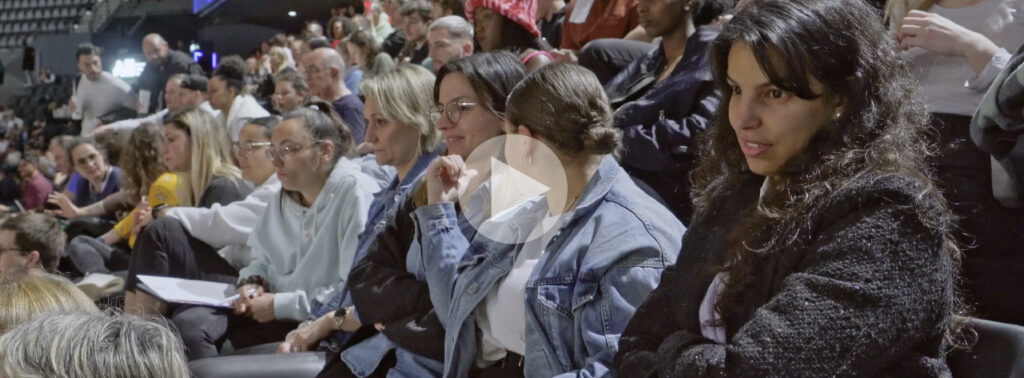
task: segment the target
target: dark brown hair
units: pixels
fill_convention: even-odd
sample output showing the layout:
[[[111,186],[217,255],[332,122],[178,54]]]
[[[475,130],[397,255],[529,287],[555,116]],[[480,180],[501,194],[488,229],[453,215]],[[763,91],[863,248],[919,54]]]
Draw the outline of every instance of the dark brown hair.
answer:
[[[14,242],[16,248],[20,249],[23,254],[33,251],[39,252],[40,264],[47,272],[56,272],[58,263],[63,254],[66,236],[56,218],[38,213],[29,212],[20,214],[3,222],[0,226],[0,230],[11,231],[15,233]]]

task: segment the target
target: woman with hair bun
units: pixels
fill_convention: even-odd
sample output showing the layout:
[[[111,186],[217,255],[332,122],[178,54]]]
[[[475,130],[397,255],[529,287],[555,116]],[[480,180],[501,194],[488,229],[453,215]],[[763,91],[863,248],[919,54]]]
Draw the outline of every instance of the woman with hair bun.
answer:
[[[266,117],[271,114],[262,107],[254,97],[244,91],[244,80],[246,69],[246,63],[237,54],[224,58],[213,72],[208,84],[208,93],[210,105],[216,110],[220,111],[220,119],[231,142],[237,142],[240,130],[245,124],[245,120]]]
[[[464,161],[456,155],[441,158],[429,167],[426,177],[429,204],[413,212],[419,231],[419,253],[435,309],[448,309],[440,314],[446,329],[444,377],[525,375],[531,377],[598,376],[608,371],[619,336],[635,309],[657,285],[663,269],[674,262],[685,227],[665,208],[638,188],[610,154],[618,148],[621,134],[612,124],[609,103],[595,75],[580,66],[550,63],[524,79],[511,92],[507,105],[505,156],[508,166],[545,182],[552,165],[562,164],[567,184],[528,201],[486,221],[478,230],[488,230],[487,223],[510,219],[507,229],[520,230],[508,240],[496,241],[482,232],[468,238],[459,230],[454,201],[472,175]],[[463,212],[487,211],[473,207],[472,201],[462,201]],[[553,161],[542,158],[541,150],[553,150]]]

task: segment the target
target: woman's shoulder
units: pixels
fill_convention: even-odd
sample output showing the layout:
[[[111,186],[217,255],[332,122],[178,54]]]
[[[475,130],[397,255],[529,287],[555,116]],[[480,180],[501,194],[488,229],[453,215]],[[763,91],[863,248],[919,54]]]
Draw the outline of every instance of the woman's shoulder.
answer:
[[[946,227],[952,216],[942,197],[927,178],[919,178],[906,174],[896,173],[867,175],[866,174],[851,180],[845,185],[834,192],[812,211],[811,217],[818,219],[820,225],[837,224],[851,217],[868,217],[875,213],[904,214],[903,219],[918,219],[912,223],[923,228]]]

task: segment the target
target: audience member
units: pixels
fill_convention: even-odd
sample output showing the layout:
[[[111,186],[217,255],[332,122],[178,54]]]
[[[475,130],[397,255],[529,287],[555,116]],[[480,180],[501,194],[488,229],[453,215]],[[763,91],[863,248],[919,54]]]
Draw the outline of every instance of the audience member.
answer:
[[[73,111],[82,114],[81,136],[87,136],[102,123],[116,121],[119,113],[123,113],[134,114],[137,101],[130,94],[131,87],[122,80],[103,70],[99,49],[90,43],[79,45],[76,55],[78,71],[83,75],[79,80],[74,94],[69,105]]]
[[[462,159],[442,158],[430,166],[426,177],[429,205],[416,210],[421,259],[435,308],[450,308],[442,320],[450,334],[445,340],[445,376],[522,374],[527,376],[600,375],[608,370],[618,337],[633,311],[656,285],[662,269],[673,262],[684,227],[663,207],[636,187],[610,154],[616,150],[620,133],[610,123],[611,111],[594,75],[579,66],[561,64],[544,67],[518,84],[509,97],[504,132],[535,140],[553,150],[569,181],[564,188],[549,191],[530,205],[514,208],[510,217],[524,233],[510,235],[514,243],[490,241],[482,237],[465,238],[456,225],[453,193],[461,192],[466,169]],[[507,162],[515,169],[542,180],[550,165],[535,148],[505,147]],[[544,316],[556,308],[573,308],[576,319]],[[577,288],[555,296],[549,295],[567,286]],[[464,212],[481,212],[484,208],[463,208]]]
[[[355,32],[360,30],[358,25],[348,17],[340,16],[335,16],[327,23],[328,27],[327,38],[330,42],[332,48],[338,48],[339,44],[350,35]]]
[[[401,201],[395,214],[370,245],[366,255],[351,271],[349,289],[361,321],[374,324],[383,334],[361,342],[332,357],[320,376],[348,375],[352,372],[374,371],[384,376],[391,369],[398,375],[437,376],[443,372],[444,344],[444,329],[429,298],[428,287],[420,265],[406,258],[416,258],[416,253],[410,254],[415,227],[410,216],[417,206],[426,204],[426,189],[421,182]],[[436,129],[442,134],[449,152],[468,157],[469,153],[486,140],[501,134],[501,124],[505,109],[504,98],[524,75],[522,66],[513,55],[506,53],[486,53],[454,61],[440,71],[433,88],[433,101],[449,105],[435,108],[432,118],[436,120]],[[391,348],[397,358],[389,358]]]
[[[551,62],[552,58],[550,54],[543,50],[540,44],[540,32],[536,24],[536,0],[471,0],[466,3],[466,15],[475,28],[475,38],[481,52],[489,52],[501,49],[509,51],[518,56],[526,67],[527,73],[533,72],[540,67]]]
[[[55,191],[63,194],[73,200],[74,194],[77,190],[77,183],[80,177],[72,165],[65,146],[75,137],[67,135],[61,135],[51,139],[47,152],[56,165],[57,171],[54,176],[53,185]]]
[[[21,189],[22,193],[21,203],[25,210],[29,211],[42,209],[53,190],[52,185],[48,179],[39,171],[40,163],[40,155],[32,150],[22,155],[19,162],[17,170],[22,183]]]
[[[219,111],[213,109],[207,99],[208,78],[201,75],[195,75],[175,74],[168,79],[164,94],[166,108],[149,116],[135,119],[124,120],[101,126],[92,132],[94,136],[101,134],[108,130],[117,131],[128,131],[144,124],[162,124],[164,120],[168,119],[185,110],[196,108],[206,111],[215,117],[219,115]]]
[[[1024,97],[1024,46],[1022,46],[1007,66],[994,81],[973,117],[971,127],[971,137],[975,144],[990,155],[996,162],[993,166],[993,195],[1006,207],[1019,207],[1024,199],[1021,195],[1024,191],[1024,153],[1021,149],[1020,131],[1024,126],[1024,111],[1019,111]],[[997,170],[1006,175],[1002,180],[997,180]]]
[[[692,211],[690,192],[690,173],[697,163],[698,137],[713,122],[719,105],[720,93],[714,83],[708,63],[709,47],[721,28],[714,26],[701,26],[696,32],[687,33],[694,28],[690,20],[698,3],[722,2],[726,0],[647,0],[639,2],[638,11],[646,34],[661,39],[661,43],[632,63],[604,86],[615,114],[612,122],[623,131],[622,165],[632,176],[650,186],[680,220],[688,224]]]
[[[270,201],[275,198],[281,186],[270,160],[265,153],[270,144],[270,135],[281,119],[277,115],[249,121],[240,132],[239,141],[233,145],[233,152],[241,171],[242,178],[256,187],[245,199],[228,203],[214,203],[207,207],[173,207],[139,233],[139,240],[134,249],[128,277],[125,310],[132,313],[164,314],[165,306],[138,288],[137,274],[231,282],[237,281],[238,270],[251,262],[249,247],[246,242]]]
[[[126,153],[121,158],[121,163],[124,168],[124,188],[135,208],[109,230],[98,237],[83,235],[75,236],[70,242],[66,250],[67,255],[77,271],[85,275],[92,273],[103,273],[108,274],[113,270],[125,270],[128,266],[128,256],[138,233],[137,222],[154,208],[162,206],[178,206],[179,202],[177,194],[179,190],[179,180],[176,174],[168,172],[161,155],[163,135],[163,125],[147,124],[133,130],[129,138]]]
[[[362,70],[367,77],[368,77],[391,71],[395,65],[394,61],[387,53],[383,51],[380,45],[368,31],[358,31],[348,36],[345,41],[346,47],[352,59]]]
[[[244,92],[242,83],[244,78],[245,62],[236,54],[223,59],[213,73],[208,85],[209,100],[212,107],[221,113],[219,118],[224,134],[229,137],[229,141],[234,142],[238,140],[238,134],[246,119],[265,117],[271,115],[249,94]]]
[[[78,313],[51,313],[34,318],[0,337],[0,374],[10,377],[50,377],[57,378],[92,377],[129,378],[186,377],[190,375],[183,353],[181,341],[165,321],[134,316]]]
[[[562,39],[562,28],[565,18],[567,5],[565,0],[538,0],[536,13],[537,27],[540,31],[542,40],[551,48],[556,49],[560,47]]]
[[[961,345],[955,277],[960,252],[953,240],[953,215],[925,171],[927,120],[908,69],[892,39],[867,3],[842,0],[751,0],[728,23],[712,47],[712,69],[724,96],[718,123],[706,132],[708,144],[694,178],[696,211],[675,265],[666,270],[658,287],[637,310],[619,342],[616,371],[632,376],[825,375],[950,376],[945,356],[950,346]]]
[[[42,214],[25,212],[5,220],[0,226],[0,274],[20,270],[41,271],[55,273],[66,242],[65,236],[58,221],[54,218]]]
[[[79,313],[84,314],[97,313],[98,309],[92,301],[81,291],[65,278],[57,275],[44,273],[37,273],[22,270],[11,272],[0,273],[0,337],[8,331],[40,315],[53,312]]]
[[[462,58],[473,54],[474,48],[473,26],[460,15],[456,16],[446,16],[436,19],[428,28],[427,37],[429,49],[429,55],[434,72],[438,72],[446,64],[450,61]]]
[[[1013,278],[1024,272],[1024,234],[1018,231],[1024,227],[1024,212],[1003,207],[994,197],[992,191],[992,159],[969,140],[970,118],[978,107],[984,94],[1000,71],[1007,66],[1011,53],[1024,43],[1024,0],[967,1],[961,0],[923,1],[890,0],[886,7],[889,22],[899,44],[906,52],[904,56],[910,61],[921,88],[921,95],[932,116],[932,127],[937,131],[940,150],[933,162],[937,181],[959,219],[958,225],[965,235],[960,241],[966,247],[963,273],[967,291],[979,316],[993,320],[1024,324],[1024,308],[1018,305],[1017,296],[1004,294],[1024,292],[1024,281]]]
[[[103,229],[90,232],[94,236],[107,231],[108,226],[112,225],[113,215],[126,198],[123,193],[115,196],[121,189],[124,173],[119,167],[107,165],[103,150],[95,140],[85,137],[79,137],[68,142],[66,146],[74,168],[79,177],[74,186],[76,190],[70,198],[62,193],[56,192],[48,196],[47,202],[55,207],[51,212],[56,215],[67,219],[97,217],[103,218],[106,222],[96,226]],[[117,197],[107,201],[103,200],[113,196]]]
[[[383,0],[382,2],[384,11],[388,17],[390,24],[394,30],[381,41],[382,50],[394,58],[398,56],[401,51],[406,44],[406,35],[404,30],[405,24],[405,20],[400,10],[404,5],[410,2],[410,0]]]
[[[404,21],[403,29],[406,36],[406,44],[395,59],[400,63],[405,62],[415,64],[422,64],[429,54],[429,46],[427,42],[427,28],[432,21],[430,17],[431,9],[429,3],[420,0],[416,0],[406,4],[401,7],[400,12]]]
[[[188,74],[203,75],[203,69],[190,56],[183,52],[170,49],[167,43],[161,35],[155,33],[146,35],[143,39],[141,47],[147,63],[138,79],[132,86],[140,95],[139,100],[148,106],[140,112],[147,114],[155,113],[166,106],[163,102],[165,98],[164,90],[170,77],[179,74]],[[143,98],[143,91],[148,92],[150,97]]]
[[[317,109],[302,108],[288,114],[272,134],[272,146],[266,151],[276,168],[282,187],[277,197],[271,201],[252,233],[247,244],[252,248],[252,263],[239,271],[238,291],[240,298],[232,303],[233,312],[206,307],[185,307],[176,311],[172,319],[181,331],[190,360],[216,356],[218,345],[228,339],[236,349],[283,339],[296,323],[310,318],[310,303],[314,300],[324,300],[345,287],[358,241],[357,235],[363,229],[372,197],[380,188],[376,181],[364,174],[358,164],[348,158],[354,149],[351,134],[341,121],[330,114],[331,104],[316,102]],[[353,315],[348,321],[355,326],[359,324]]]
[[[391,35],[394,30],[390,22],[388,13],[385,13],[383,6],[381,4],[383,2],[373,2],[371,6],[371,11],[369,15],[369,20],[371,24],[371,29],[365,29],[369,31],[378,43],[382,42]]]
[[[343,80],[343,73],[345,69],[345,64],[342,58],[333,48],[321,48],[311,52],[304,57],[305,69],[305,78],[310,87],[310,92],[321,99],[330,103],[341,118],[354,139],[356,146],[364,141],[365,123],[363,116],[363,105],[359,98],[346,87]]]
[[[273,105],[277,111],[282,114],[286,114],[310,102],[310,91],[306,82],[301,76],[294,72],[287,71],[275,75],[274,80],[276,89],[273,96]]]
[[[578,0],[567,6],[565,14],[569,16],[562,26],[562,40],[560,44],[560,54],[559,61],[574,61],[574,55],[590,41],[603,38],[623,38],[630,31],[639,26],[639,18],[637,10],[638,0]]]
[[[287,49],[275,46],[268,50],[270,73],[264,80],[258,90],[259,97],[269,98],[275,93],[275,87],[274,76],[288,72],[293,73],[297,73],[294,62],[292,60]]]

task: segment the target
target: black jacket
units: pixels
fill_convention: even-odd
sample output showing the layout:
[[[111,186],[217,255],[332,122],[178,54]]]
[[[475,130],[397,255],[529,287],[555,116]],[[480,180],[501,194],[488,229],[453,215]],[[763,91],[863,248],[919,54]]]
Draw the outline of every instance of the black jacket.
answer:
[[[385,327],[384,333],[390,341],[413,353],[440,361],[444,359],[444,330],[433,308],[427,283],[419,280],[406,270],[406,256],[413,241],[415,226],[410,216],[416,208],[413,194],[397,209],[395,215],[370,248],[367,254],[350,272],[348,287],[362,324],[382,323]]]
[[[626,171],[650,185],[665,201],[676,216],[686,224],[692,213],[689,184],[689,172],[697,163],[697,136],[712,124],[717,112],[721,95],[714,82],[708,61],[711,43],[721,30],[715,26],[703,26],[688,38],[683,56],[668,78],[655,85],[658,74],[667,64],[662,46],[656,47],[629,65],[604,86],[611,105],[615,109],[614,124],[623,131],[623,150],[621,162]]]
[[[900,176],[877,177],[844,187],[806,216],[806,222],[788,244],[760,254],[753,289],[746,292],[736,313],[726,320],[726,345],[717,344],[701,335],[698,310],[718,266],[722,265],[726,238],[756,203],[763,177],[750,175],[731,197],[709,206],[709,210],[695,215],[676,265],[665,270],[659,286],[636,312],[622,336],[615,362],[620,377],[797,376],[950,376],[944,355],[944,332],[951,319],[954,271],[941,232],[920,222],[914,211],[939,211],[936,200],[922,199],[923,207],[914,203],[920,184]]]
[[[134,91],[145,90],[150,90],[150,96],[149,107],[147,110],[147,115],[153,113],[163,108],[163,96],[166,83],[169,78],[178,73],[203,75],[204,73],[201,67],[190,57],[186,54],[182,52],[174,50],[169,50],[167,61],[163,66],[155,66],[147,63],[138,80],[133,87]]]

